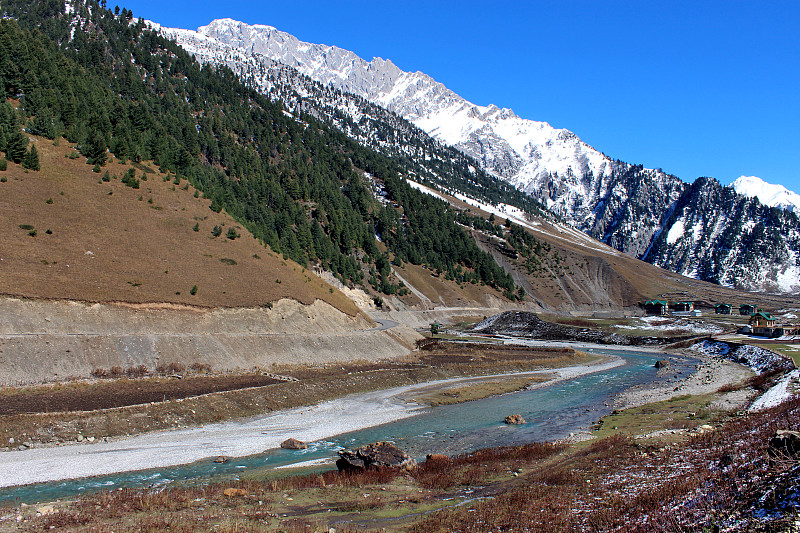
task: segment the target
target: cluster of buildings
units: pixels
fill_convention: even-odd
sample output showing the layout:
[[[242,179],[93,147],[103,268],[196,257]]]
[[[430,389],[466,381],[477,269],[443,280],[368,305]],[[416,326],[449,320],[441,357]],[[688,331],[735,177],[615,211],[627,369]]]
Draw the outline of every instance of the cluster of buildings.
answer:
[[[750,317],[749,325],[744,326],[740,329],[740,333],[773,338],[785,336],[795,336],[800,335],[800,325],[796,324],[776,324],[776,320],[774,316],[769,313],[759,310]]]
[[[777,324],[774,316],[755,305],[742,303],[739,307],[739,315],[750,317],[749,324],[739,329],[740,333],[771,338],[800,335],[800,324]],[[700,311],[695,309],[694,302],[674,302],[671,306],[667,300],[648,300],[644,305],[646,314],[652,316],[700,316]],[[734,307],[730,304],[720,303],[714,306],[715,314],[732,315]]]
[[[701,316],[701,312],[695,309],[694,302],[687,301],[685,302],[674,302],[671,307],[667,300],[648,300],[644,305],[646,314],[652,316],[664,316],[668,315],[683,316]]]

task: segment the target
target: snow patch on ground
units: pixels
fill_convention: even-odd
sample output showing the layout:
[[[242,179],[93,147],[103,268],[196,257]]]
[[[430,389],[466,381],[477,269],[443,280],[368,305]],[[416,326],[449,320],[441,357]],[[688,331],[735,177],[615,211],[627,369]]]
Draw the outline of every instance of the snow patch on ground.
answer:
[[[706,355],[717,356],[748,366],[753,370],[759,373],[781,368],[787,368],[790,363],[787,359],[774,352],[759,347],[748,345],[734,345],[723,342],[713,341],[706,340],[691,346],[692,350]]]
[[[436,191],[426,186],[416,182],[410,180],[406,180],[409,185],[413,188],[426,194],[433,196],[442,200],[446,201],[445,197]]]
[[[669,231],[667,235],[667,243],[671,245],[675,244],[679,238],[683,237],[684,231],[684,219],[682,218],[676,221],[672,226]]]
[[[469,205],[495,215],[497,217],[509,219],[516,224],[532,229],[540,224],[539,223],[528,219],[528,215],[522,210],[514,206],[502,203],[495,205],[487,204],[460,193],[448,191],[448,194]],[[425,193],[446,201],[446,199],[442,194],[431,188],[411,180],[407,179],[408,184],[413,188]]]
[[[792,398],[797,394],[800,377],[800,370],[795,370],[785,375],[781,380],[753,402],[749,409],[751,411],[758,411],[774,407]]]
[[[776,283],[780,291],[785,293],[792,292],[796,292],[800,284],[800,267],[798,267],[797,258],[797,254],[791,250],[787,250],[789,257],[786,267],[777,273],[776,278]]]
[[[676,320],[662,317],[640,317],[636,323],[628,325],[616,325],[615,329],[639,330],[658,331],[687,331],[692,333],[705,334],[713,334],[720,333],[724,330],[719,326],[699,321],[680,319]]]

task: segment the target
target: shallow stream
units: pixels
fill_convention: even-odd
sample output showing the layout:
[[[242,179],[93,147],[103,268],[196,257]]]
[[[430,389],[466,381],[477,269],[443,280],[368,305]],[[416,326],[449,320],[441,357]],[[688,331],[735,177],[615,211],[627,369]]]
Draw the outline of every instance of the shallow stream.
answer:
[[[624,364],[610,369],[577,377],[532,390],[513,393],[465,403],[423,409],[411,417],[309,443],[308,450],[294,451],[278,449],[255,455],[231,459],[228,463],[218,464],[206,459],[186,465],[52,482],[0,489],[0,502],[17,500],[28,503],[71,498],[89,491],[130,487],[152,487],[174,482],[197,482],[236,478],[247,472],[327,459],[334,460],[339,449],[355,447],[377,441],[390,440],[420,460],[428,453],[457,454],[487,447],[512,445],[563,438],[574,432],[587,429],[591,423],[612,412],[614,398],[629,387],[658,379],[653,365],[663,354],[603,348],[594,348],[586,351],[622,357]],[[528,423],[513,427],[503,423],[504,416],[519,413]],[[694,361],[686,360],[684,368],[678,368],[685,376],[689,374]]]

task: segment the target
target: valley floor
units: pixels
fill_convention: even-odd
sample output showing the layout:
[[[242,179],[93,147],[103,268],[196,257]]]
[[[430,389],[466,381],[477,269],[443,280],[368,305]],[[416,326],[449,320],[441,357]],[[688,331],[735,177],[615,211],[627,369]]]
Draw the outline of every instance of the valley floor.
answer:
[[[407,400],[431,391],[504,377],[528,377],[532,379],[545,375],[549,380],[533,386],[542,386],[586,374],[606,370],[622,364],[621,359],[605,357],[589,363],[559,368],[472,377],[461,377],[426,382],[348,396],[314,405],[275,412],[246,420],[235,420],[197,427],[152,433],[100,442],[51,447],[41,447],[20,451],[10,451],[0,454],[0,487],[178,465],[216,456],[238,457],[260,453],[267,449],[278,448],[281,442],[289,438],[296,438],[303,441],[316,441],[336,435],[412,416],[425,406]]]
[[[797,402],[783,405],[781,413],[729,414],[758,392],[751,384],[749,369],[704,356],[696,371],[687,376],[674,373],[669,384],[630,390],[619,399],[620,410],[605,418],[591,432],[592,439],[488,450],[451,458],[429,460],[410,473],[388,472],[346,476],[330,472],[283,478],[276,472],[246,480],[184,488],[104,492],[74,501],[26,506],[0,505],[0,532],[56,529],[60,531],[328,531],[331,526],[337,531],[450,531],[523,530],[648,531],[687,530],[763,531],[764,512],[773,524],[786,524],[793,505],[791,486],[797,480],[795,469],[766,460],[765,445],[779,418],[787,423],[797,419]],[[362,395],[380,403],[421,393],[431,383]],[[615,364],[613,359],[552,370],[562,379]],[[317,406],[278,413],[281,417],[293,413],[305,425],[322,413]],[[85,450],[86,446],[59,447],[71,453]],[[778,516],[772,510],[775,505],[790,505]],[[6,452],[0,458],[24,456]],[[661,373],[676,371],[668,365]],[[760,496],[771,493],[769,502]]]

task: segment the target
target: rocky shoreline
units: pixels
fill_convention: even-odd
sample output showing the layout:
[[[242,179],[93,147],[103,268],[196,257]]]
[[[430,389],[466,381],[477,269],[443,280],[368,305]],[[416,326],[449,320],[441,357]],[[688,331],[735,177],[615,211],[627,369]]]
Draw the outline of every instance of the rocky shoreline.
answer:
[[[702,362],[696,367],[696,371],[686,378],[676,382],[652,383],[640,385],[629,389],[619,396],[615,402],[615,408],[621,410],[640,406],[650,403],[668,400],[677,395],[697,395],[713,393],[728,385],[736,384],[744,381],[754,375],[753,371],[740,364],[717,357],[711,357],[699,354],[694,356]],[[727,410],[744,408],[752,399],[752,391],[743,389],[728,392],[714,404],[717,408]],[[669,365],[659,370],[660,374],[670,374],[675,370]]]

